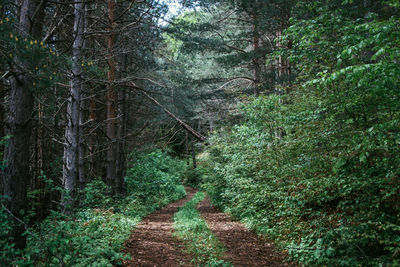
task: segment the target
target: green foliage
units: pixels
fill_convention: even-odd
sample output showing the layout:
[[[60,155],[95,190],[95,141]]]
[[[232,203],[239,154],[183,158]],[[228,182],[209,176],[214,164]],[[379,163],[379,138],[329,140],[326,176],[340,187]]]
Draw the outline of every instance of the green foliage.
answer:
[[[88,184],[87,184],[83,191],[84,191],[84,199],[82,205],[85,207],[99,208],[100,207],[107,207],[113,201],[109,194],[111,190],[101,179],[95,179]]]
[[[197,188],[201,182],[201,177],[202,177],[204,172],[208,170],[202,167],[204,166],[198,166],[196,169],[192,167],[194,166],[188,166],[183,174],[183,180],[184,184]]]
[[[4,196],[0,195],[0,252],[0,265],[5,266],[10,265],[14,258],[17,263],[21,262],[18,257],[21,255],[21,251],[15,248],[15,245],[9,235],[13,227],[13,223],[10,219],[9,214],[5,209],[3,205]]]
[[[279,53],[291,59],[299,76],[298,81],[290,88],[291,94],[283,97],[275,96],[254,98],[241,108],[244,121],[230,129],[222,130],[212,138],[207,162],[212,170],[203,177],[203,184],[213,201],[257,231],[275,240],[280,248],[286,250],[292,258],[307,266],[396,266],[400,264],[400,184],[398,178],[400,174],[400,101],[400,78],[399,51],[400,21],[398,17],[374,12],[357,14],[356,3],[348,9],[336,2],[313,1],[300,3],[285,38],[293,43],[293,49]],[[308,8],[319,12],[304,12]]]
[[[174,159],[164,152],[158,151],[138,154],[127,175],[128,195],[112,198],[109,194],[110,190],[106,184],[99,179],[95,179],[88,184],[84,190],[84,199],[81,207],[73,215],[67,215],[54,211],[49,216],[27,235],[27,248],[23,251],[15,250],[7,238],[7,235],[11,228],[9,218],[4,210],[0,210],[0,243],[1,247],[0,262],[5,262],[9,265],[36,266],[113,266],[122,264],[122,260],[130,257],[122,252],[124,243],[129,237],[131,232],[144,216],[173,201],[180,199],[186,194],[184,188],[180,183],[179,173],[184,165],[179,159]],[[147,168],[140,168],[139,164]]]
[[[182,207],[179,210],[174,216],[174,228],[175,230],[174,235],[184,241],[187,251],[192,255],[195,266],[231,266],[231,264],[220,259],[223,255],[225,250],[223,246],[213,234],[205,222],[201,217],[195,206],[205,198],[204,193],[198,192],[195,196]]]
[[[38,266],[112,266],[112,264],[120,264],[121,260],[125,258],[121,251],[124,242],[129,236],[131,231],[140,220],[140,217],[130,217],[126,216],[122,213],[115,213],[112,207],[107,210],[90,209],[79,212],[72,217],[66,217],[58,213],[54,213],[43,222],[33,236],[29,236],[26,252],[27,257]]]
[[[180,185],[177,189],[177,185],[181,184],[181,176],[186,167],[184,161],[178,160],[171,157],[166,151],[156,150],[149,153],[142,153],[134,152],[130,155],[131,161],[130,167],[128,167],[126,180],[127,187],[129,192],[133,192],[136,197],[141,200],[147,200],[155,196],[172,196],[175,194],[181,195],[184,190]]]
[[[22,61],[28,62],[32,77],[30,87],[33,92],[46,91],[53,85],[55,81],[60,79],[61,75],[54,70],[60,69],[66,61],[63,57],[62,58],[54,47],[32,38],[23,37],[15,31],[15,20],[8,11],[6,16],[2,18],[0,16],[0,47],[2,50],[0,57],[3,63],[14,65]]]

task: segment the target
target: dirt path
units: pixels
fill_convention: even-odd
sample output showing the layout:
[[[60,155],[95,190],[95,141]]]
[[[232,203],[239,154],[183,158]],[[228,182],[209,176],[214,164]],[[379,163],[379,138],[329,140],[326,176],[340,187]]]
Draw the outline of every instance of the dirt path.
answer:
[[[206,220],[209,227],[227,249],[224,260],[231,262],[235,267],[244,266],[263,266],[267,267],[284,266],[289,266],[286,264],[282,263],[282,257],[275,253],[272,248],[272,244],[270,244],[266,241],[259,238],[254,233],[250,231],[241,223],[233,220],[227,215],[221,212],[216,208],[211,206],[208,197],[197,206],[197,207],[204,219]]]
[[[125,261],[123,266],[192,266],[190,255],[184,254],[184,245],[172,236],[173,226],[173,216],[184,203],[192,198],[196,191],[193,188],[186,187],[187,197],[171,204],[156,212],[144,218],[142,222],[138,225],[125,245],[125,252],[129,252],[132,256],[131,260]],[[230,261],[235,267],[244,266],[263,266],[267,267],[288,266],[288,264],[282,263],[282,257],[274,252],[271,244],[259,238],[239,222],[233,221],[230,217],[211,206],[208,197],[197,206],[197,207],[204,219],[206,220],[209,227],[227,249],[223,260]]]
[[[173,222],[173,215],[184,203],[192,198],[196,191],[194,189],[186,187],[187,197],[171,204],[156,212],[144,218],[142,222],[137,226],[129,240],[125,244],[126,248],[125,251],[130,253],[132,256],[131,260],[124,262],[124,266],[190,266],[191,257],[183,252],[183,244],[178,241],[172,236]]]

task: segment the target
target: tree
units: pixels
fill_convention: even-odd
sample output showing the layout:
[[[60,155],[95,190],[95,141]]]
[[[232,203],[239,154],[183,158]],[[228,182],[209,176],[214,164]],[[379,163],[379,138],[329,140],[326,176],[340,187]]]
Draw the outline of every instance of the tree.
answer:
[[[31,62],[20,54],[15,53],[10,71],[12,74],[9,79],[10,85],[10,95],[7,120],[5,132],[10,138],[4,152],[4,159],[6,166],[3,172],[3,194],[7,196],[6,205],[13,215],[11,218],[16,224],[11,234],[15,241],[17,247],[22,248],[25,244],[24,229],[20,222],[15,220],[14,216],[18,216],[22,215],[27,206],[27,190],[29,183],[29,158],[26,154],[26,149],[30,147],[30,138],[32,126],[32,115],[34,103],[34,98],[32,90],[33,79]],[[46,1],[32,0],[23,0],[18,8],[18,22],[16,31],[21,38],[26,38],[32,36],[36,38],[40,38],[42,26],[41,22]]]
[[[65,129],[65,144],[63,162],[63,186],[65,190],[62,201],[64,211],[70,212],[72,208],[75,195],[76,186],[78,175],[78,160],[79,154],[78,148],[80,144],[79,137],[80,121],[80,97],[82,88],[84,81],[82,76],[83,74],[82,66],[83,54],[84,34],[85,18],[84,20],[85,4],[81,1],[75,1],[74,6],[74,26],[73,31],[74,39],[72,47],[72,63],[70,83],[70,88],[67,106],[67,125]]]

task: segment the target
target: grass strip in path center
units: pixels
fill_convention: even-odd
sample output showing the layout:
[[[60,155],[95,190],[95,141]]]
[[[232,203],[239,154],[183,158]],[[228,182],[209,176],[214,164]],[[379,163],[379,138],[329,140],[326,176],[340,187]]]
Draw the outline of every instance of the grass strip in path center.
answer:
[[[195,196],[182,207],[179,210],[174,216],[174,222],[173,226],[175,230],[174,235],[184,242],[187,252],[193,256],[193,264],[196,266],[233,266],[228,262],[226,262],[221,259],[224,255],[225,249],[208,227],[205,221],[201,217],[195,206],[202,201],[205,196],[203,192],[198,192]]]
[[[132,258],[129,260],[124,262],[124,266],[180,266],[190,266],[191,256],[184,253],[183,249],[184,245],[179,241],[172,237],[172,221],[173,215],[177,212],[179,207],[183,206],[186,201],[191,198],[195,193],[194,189],[186,187],[187,197],[185,198],[170,204],[160,210],[145,217],[133,232],[131,238],[125,243],[126,247],[125,252],[129,252]]]

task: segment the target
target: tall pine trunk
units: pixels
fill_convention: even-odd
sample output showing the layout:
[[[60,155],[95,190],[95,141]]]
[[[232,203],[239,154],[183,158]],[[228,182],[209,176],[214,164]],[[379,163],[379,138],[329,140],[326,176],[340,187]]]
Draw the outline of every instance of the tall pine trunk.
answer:
[[[126,165],[126,142],[125,138],[126,132],[126,120],[127,116],[126,115],[127,111],[126,92],[126,88],[120,88],[117,93],[118,99],[118,130],[117,134],[118,138],[116,166],[117,168],[115,188],[116,188],[116,193],[123,193],[124,189],[124,180]],[[127,68],[127,62],[126,54],[123,53],[119,58],[120,72],[120,78],[123,78],[126,72]]]
[[[108,139],[107,158],[107,184],[112,187],[115,192],[115,188],[116,176],[116,170],[115,127],[115,111],[116,107],[115,94],[115,89],[114,85],[115,77],[116,66],[114,53],[115,37],[114,29],[115,23],[115,0],[108,0],[108,17],[110,25],[110,33],[108,39],[108,79],[107,106],[107,135]]]
[[[78,174],[79,186],[82,191],[86,182],[86,172],[85,165],[86,149],[84,141],[84,133],[85,133],[83,125],[85,121],[85,107],[86,101],[84,100],[85,92],[85,86],[84,77],[82,76],[80,100],[79,119],[79,135],[78,158]],[[83,20],[84,18],[83,27],[85,31],[88,27],[88,5],[90,4],[85,4],[84,7],[84,11]],[[83,54],[85,51],[87,42],[85,37],[83,37],[82,52]]]
[[[82,75],[82,70],[81,66],[82,62],[82,51],[84,40],[84,4],[80,1],[76,1],[74,5],[74,40],[72,48],[72,76],[70,82],[70,95],[68,99],[66,119],[67,119],[67,125],[65,131],[65,139],[63,173],[63,184],[65,191],[62,198],[63,211],[69,213],[73,207],[76,187],[78,164],[79,129],[80,99],[81,87],[83,82]]]

